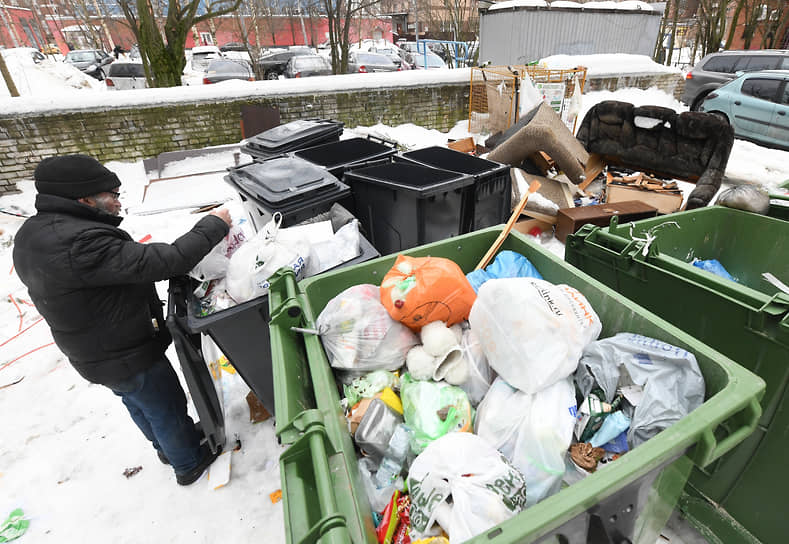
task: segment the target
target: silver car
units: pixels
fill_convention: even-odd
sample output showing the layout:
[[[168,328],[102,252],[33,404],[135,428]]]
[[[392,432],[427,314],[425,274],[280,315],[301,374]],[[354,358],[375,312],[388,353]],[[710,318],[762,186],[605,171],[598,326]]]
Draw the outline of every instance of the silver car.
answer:
[[[68,52],[64,58],[64,62],[71,64],[86,74],[91,76],[99,80],[103,80],[106,74],[106,66],[116,60],[112,56],[101,50],[74,50]]]
[[[401,70],[395,63],[388,56],[376,53],[362,52],[351,52],[348,64],[348,73],[392,72]]]
[[[784,69],[789,69],[789,50],[746,50],[744,51],[722,51],[710,54],[704,57],[686,76],[685,86],[681,100],[693,111],[697,111],[707,95],[716,89],[738,77],[741,73],[765,70]]]
[[[109,66],[105,80],[107,90],[125,90],[147,88],[148,86],[142,63],[120,62],[115,62]]]

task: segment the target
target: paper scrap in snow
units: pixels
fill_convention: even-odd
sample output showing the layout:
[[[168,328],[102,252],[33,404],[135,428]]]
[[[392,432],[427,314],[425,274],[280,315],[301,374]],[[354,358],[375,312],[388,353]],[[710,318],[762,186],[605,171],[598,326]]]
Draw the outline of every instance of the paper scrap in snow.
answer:
[[[211,465],[208,472],[208,479],[212,489],[216,490],[224,486],[229,482],[231,465],[231,455],[232,451],[227,451],[218,456],[216,460]]]

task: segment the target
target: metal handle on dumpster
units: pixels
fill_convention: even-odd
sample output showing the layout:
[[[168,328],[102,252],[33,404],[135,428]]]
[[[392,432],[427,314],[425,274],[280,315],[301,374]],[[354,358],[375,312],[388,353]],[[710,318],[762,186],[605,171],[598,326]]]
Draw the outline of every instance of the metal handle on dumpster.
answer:
[[[603,239],[608,241],[612,241],[616,242],[615,246],[621,245],[621,249],[608,247],[597,242],[597,238],[603,238],[602,227],[586,224],[577,233],[569,235],[566,243],[574,247],[589,246],[600,252],[618,259],[629,259],[631,255],[636,253],[640,250],[642,242],[638,240],[630,240],[619,236],[612,232]],[[612,222],[617,219],[614,215]]]
[[[320,518],[304,530],[300,530],[298,535],[294,535],[294,531],[291,526],[291,537],[300,536],[297,541],[291,541],[305,544],[318,542],[344,544],[351,541],[346,518],[339,510],[333,487],[333,482],[327,449],[332,444],[328,438],[321,413],[317,410],[309,410],[302,413],[294,424],[305,431],[293,445],[279,457],[283,473],[291,462],[303,469],[309,467],[312,471],[313,479],[306,479],[313,484],[318,501]],[[288,479],[283,474],[282,483],[285,496],[288,497]],[[310,463],[298,463],[305,457],[309,458]],[[286,519],[286,524],[291,520]]]
[[[694,456],[695,461],[698,466],[703,467],[720,457],[736,446],[746,438],[755,430],[762,413],[762,409],[757,399],[751,398],[748,403],[741,411],[745,420],[745,424],[719,442],[714,434],[714,426],[705,430],[700,437],[695,449]]]

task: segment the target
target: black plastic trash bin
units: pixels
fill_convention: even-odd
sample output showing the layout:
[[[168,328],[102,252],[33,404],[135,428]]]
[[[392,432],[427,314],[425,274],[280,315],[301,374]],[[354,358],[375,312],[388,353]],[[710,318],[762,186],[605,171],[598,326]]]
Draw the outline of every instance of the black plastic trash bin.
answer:
[[[331,120],[314,119],[310,120],[297,120],[272,128],[246,140],[239,150],[258,160],[263,160],[299,149],[338,140],[343,131],[343,123]]]
[[[202,426],[210,445],[214,451],[225,443],[224,417],[215,386],[202,352],[200,333],[210,336],[246,383],[270,413],[274,415],[274,397],[269,336],[269,307],[267,294],[229,308],[201,317],[199,300],[192,294],[197,282],[187,276],[170,279],[167,325],[171,333],[183,373]],[[360,255],[332,269],[336,269],[368,261],[381,255],[365,238],[360,237]]]
[[[325,169],[300,158],[290,157],[278,157],[272,159],[248,164],[230,169],[228,175],[224,178],[238,193],[254,228],[258,232],[279,211],[282,215],[282,227],[288,227],[328,211],[333,204],[348,197],[351,190]]]
[[[509,172],[510,166],[480,158],[440,146],[433,146],[404,153],[395,157],[396,161],[401,160],[474,176],[474,183],[465,190],[463,207],[466,215],[463,220],[462,234],[506,222],[511,210],[511,182]]]
[[[405,162],[392,162],[346,171],[344,179],[353,186],[356,214],[374,246],[383,254],[393,253],[427,243],[442,240],[460,234],[462,230],[464,189],[475,181],[472,176]]]
[[[365,138],[352,138],[331,143],[327,143],[293,152],[295,156],[324,167],[337,178],[341,179],[346,169],[357,164],[386,158],[396,154],[395,143],[369,136]]]

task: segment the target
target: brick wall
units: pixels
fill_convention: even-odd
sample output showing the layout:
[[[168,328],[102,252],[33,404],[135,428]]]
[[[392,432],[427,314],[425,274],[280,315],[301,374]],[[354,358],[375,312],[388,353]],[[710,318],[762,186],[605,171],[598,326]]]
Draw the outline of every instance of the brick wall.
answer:
[[[289,92],[281,95],[249,96],[218,100],[181,101],[143,106],[76,108],[71,111],[39,111],[24,113],[0,113],[0,194],[15,191],[17,181],[31,178],[36,164],[45,157],[57,154],[82,153],[93,155],[101,161],[124,159],[137,160],[155,156],[163,152],[234,143],[241,140],[240,108],[243,104],[278,107],[282,122],[313,117],[336,119],[351,127],[382,123],[392,126],[409,123],[445,132],[468,115],[468,81],[454,77],[454,81],[373,89],[360,88],[342,91]],[[682,79],[672,73],[673,81],[661,75],[588,79],[587,90],[614,89],[624,86],[648,87],[657,85],[668,91],[671,84],[681,88]]]

